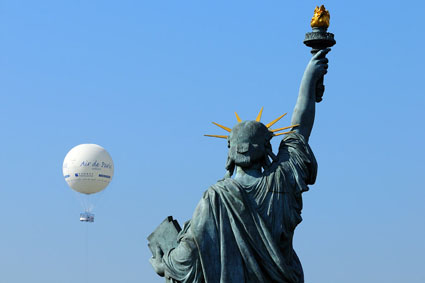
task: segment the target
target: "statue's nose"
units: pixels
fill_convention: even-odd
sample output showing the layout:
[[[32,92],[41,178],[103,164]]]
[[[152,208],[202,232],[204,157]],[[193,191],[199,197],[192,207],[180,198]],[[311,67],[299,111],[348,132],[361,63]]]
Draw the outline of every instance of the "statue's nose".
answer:
[[[249,143],[240,143],[242,144],[237,144],[237,152],[240,153],[244,153],[248,152],[249,148]]]

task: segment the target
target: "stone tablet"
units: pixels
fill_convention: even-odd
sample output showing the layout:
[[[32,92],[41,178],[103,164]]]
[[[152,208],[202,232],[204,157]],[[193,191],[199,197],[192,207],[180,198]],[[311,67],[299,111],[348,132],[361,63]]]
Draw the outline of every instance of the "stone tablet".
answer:
[[[156,253],[156,248],[159,246],[165,255],[170,250],[174,248],[178,245],[177,240],[178,235],[181,230],[181,228],[177,220],[174,220],[172,216],[168,216],[148,237],[148,245],[154,257]]]

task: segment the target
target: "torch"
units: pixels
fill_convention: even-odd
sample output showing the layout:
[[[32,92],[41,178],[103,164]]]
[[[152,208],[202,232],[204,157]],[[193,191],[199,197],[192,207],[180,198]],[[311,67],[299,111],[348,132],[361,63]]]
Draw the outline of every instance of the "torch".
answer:
[[[306,33],[303,43],[307,46],[312,48],[311,53],[314,55],[319,51],[328,47],[335,45],[334,34],[327,32],[329,25],[330,16],[329,11],[325,9],[324,4],[320,8],[318,7],[315,8],[314,15],[311,21],[312,32]],[[323,76],[318,82],[316,88],[316,102],[322,101],[322,97],[325,89],[323,82]]]

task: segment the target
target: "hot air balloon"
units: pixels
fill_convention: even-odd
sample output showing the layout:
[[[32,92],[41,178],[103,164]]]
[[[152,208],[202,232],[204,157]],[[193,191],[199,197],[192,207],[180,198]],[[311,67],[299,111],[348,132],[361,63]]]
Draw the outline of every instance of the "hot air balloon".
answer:
[[[87,222],[94,222],[94,215],[92,211],[94,205],[92,196],[100,192],[106,188],[112,179],[114,172],[114,167],[112,159],[108,152],[101,146],[94,144],[81,144],[71,149],[67,154],[63,163],[63,175],[70,188],[77,192],[81,196],[82,204],[84,208],[84,212],[80,214],[80,221]]]

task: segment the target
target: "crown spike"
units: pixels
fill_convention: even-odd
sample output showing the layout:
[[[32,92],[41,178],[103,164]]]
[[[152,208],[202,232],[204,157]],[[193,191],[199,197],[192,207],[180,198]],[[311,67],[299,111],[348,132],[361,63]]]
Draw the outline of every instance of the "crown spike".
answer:
[[[265,126],[268,128],[275,124],[277,122],[283,117],[288,113],[286,113],[282,115],[274,120]]]
[[[273,136],[277,136],[291,133],[294,133],[296,131],[287,131],[289,132],[278,133],[273,135]]]
[[[231,132],[231,129],[227,127],[214,122],[212,122],[213,124],[227,131],[227,132]]]
[[[294,125],[293,125],[277,129],[269,130],[272,132],[276,132],[291,128],[297,127],[301,124],[296,124]]]
[[[205,135],[203,136],[212,137],[226,139],[229,137],[225,135]]]
[[[256,119],[257,122],[260,122],[263,110],[263,106],[260,110],[260,111]]]
[[[238,115],[236,111],[235,114],[235,115],[237,119],[238,123],[242,122],[242,121]]]

